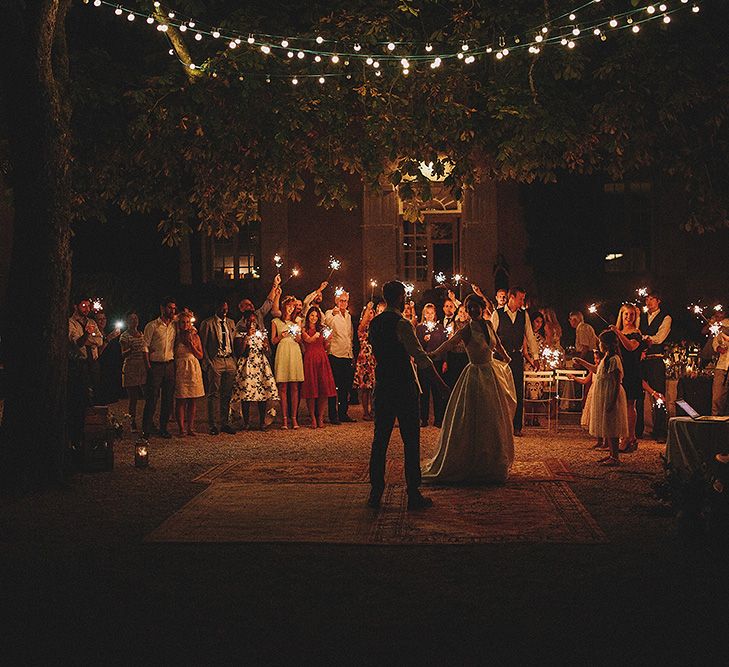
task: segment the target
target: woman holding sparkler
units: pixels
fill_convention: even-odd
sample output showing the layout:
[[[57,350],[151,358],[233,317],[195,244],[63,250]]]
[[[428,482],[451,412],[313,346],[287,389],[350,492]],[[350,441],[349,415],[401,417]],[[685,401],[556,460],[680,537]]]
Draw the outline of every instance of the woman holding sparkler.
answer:
[[[424,468],[423,479],[438,483],[474,482],[505,483],[514,457],[513,419],[516,409],[516,393],[507,355],[491,323],[483,319],[485,301],[475,294],[470,294],[464,301],[472,320],[429,356],[436,358],[463,340],[470,362],[459,378],[448,402],[439,441],[439,448],[435,458]],[[504,362],[492,358],[496,350],[508,361]]]
[[[637,417],[636,402],[642,398],[642,379],[640,365],[641,355],[646,346],[643,342],[641,333],[637,326],[640,315],[640,311],[637,306],[627,303],[621,306],[618,316],[616,325],[611,325],[609,329],[616,334],[620,343],[624,374],[622,383],[626,393],[629,435],[623,444],[622,452],[632,452],[638,449],[638,442],[635,431]]]
[[[266,331],[258,328],[258,319],[255,310],[248,310],[243,313],[241,321],[243,326],[237,329],[234,342],[238,363],[236,376],[233,387],[231,402],[241,401],[245,428],[250,428],[250,407],[252,403],[257,403],[259,418],[259,430],[265,431],[265,417],[267,401],[280,399],[276,383],[268,358],[270,350]]]
[[[180,435],[195,436],[196,399],[205,396],[200,361],[203,357],[203,350],[201,340],[193,324],[193,315],[188,312],[181,312],[178,318],[174,352],[175,372],[175,386],[176,414]]]
[[[437,312],[434,304],[428,303],[423,306],[421,323],[416,326],[416,334],[421,345],[427,353],[431,353],[440,347],[446,340],[446,331],[437,320]],[[420,405],[420,411],[421,427],[428,427],[429,417],[430,396],[433,394],[434,426],[441,428],[445,406],[444,400],[431,384],[430,374],[419,373],[419,381],[421,386]],[[433,361],[437,371],[442,367],[442,359]]]
[[[328,356],[329,339],[332,331],[323,325],[323,317],[321,311],[318,307],[314,306],[308,309],[302,334],[304,345],[304,383],[302,387],[302,397],[306,400],[311,420],[311,428],[324,427],[324,410],[328,403],[328,399],[336,396],[336,387]]]
[[[289,399],[292,407],[298,406],[299,390],[299,383],[304,381],[303,361],[300,344],[301,340],[301,328],[294,320],[294,312],[296,305],[296,298],[287,295],[281,302],[282,318],[275,318],[272,322],[272,343],[277,346],[275,358],[275,375],[281,402],[283,423],[282,428],[289,429],[288,412]],[[299,428],[298,420],[296,412],[292,410],[292,425],[295,430]]]
[[[370,322],[375,318],[375,312],[372,301],[369,301],[363,310],[358,328],[358,334],[360,345],[360,350],[356,362],[354,383],[358,390],[363,409],[363,419],[368,422],[373,420],[371,407],[372,403],[372,394],[374,387],[376,362],[368,336]]]

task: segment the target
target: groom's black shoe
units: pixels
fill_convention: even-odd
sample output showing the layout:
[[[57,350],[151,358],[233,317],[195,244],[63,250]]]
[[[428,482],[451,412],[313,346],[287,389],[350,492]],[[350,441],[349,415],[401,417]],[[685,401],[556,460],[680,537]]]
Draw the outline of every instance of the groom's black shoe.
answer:
[[[382,494],[383,493],[372,490],[367,501],[367,506],[373,509],[378,509],[380,505]]]
[[[412,495],[408,496],[408,500],[407,507],[408,510],[419,510],[426,509],[432,506],[433,502],[431,498],[425,497],[419,493]]]

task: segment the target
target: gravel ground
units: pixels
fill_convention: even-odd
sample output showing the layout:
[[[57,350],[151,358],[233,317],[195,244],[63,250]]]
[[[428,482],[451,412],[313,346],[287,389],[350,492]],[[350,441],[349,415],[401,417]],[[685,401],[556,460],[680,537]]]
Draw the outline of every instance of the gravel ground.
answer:
[[[576,477],[570,485],[611,540],[605,545],[508,544],[467,546],[391,547],[280,544],[196,545],[143,544],[143,537],[204,488],[190,480],[210,467],[233,459],[267,460],[364,461],[368,455],[372,424],[361,421],[336,427],[247,433],[152,440],[150,469],[133,468],[133,439],[117,444],[114,471],[76,476],[65,488],[0,504],[1,583],[4,606],[13,612],[4,633],[22,663],[99,661],[144,663],[245,661],[257,663],[316,662],[536,662],[555,655],[569,662],[644,662],[693,663],[718,656],[727,618],[714,604],[726,584],[724,562],[701,545],[678,539],[673,519],[651,494],[651,483],[662,475],[659,457],[665,446],[646,442],[617,469],[597,467],[590,440],[576,430],[553,434],[531,428],[516,443],[518,459],[562,458]],[[438,431],[433,427],[423,430],[423,457],[433,453]],[[401,456],[402,446],[395,431],[390,455]]]

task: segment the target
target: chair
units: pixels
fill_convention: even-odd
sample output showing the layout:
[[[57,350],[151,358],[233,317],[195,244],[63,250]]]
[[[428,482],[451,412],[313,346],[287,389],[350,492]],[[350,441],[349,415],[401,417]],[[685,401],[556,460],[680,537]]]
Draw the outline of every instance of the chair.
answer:
[[[555,409],[555,430],[559,430],[559,422],[561,413],[572,415],[581,415],[584,395],[584,385],[574,382],[575,378],[585,378],[587,374],[586,370],[556,369],[555,374],[556,406]],[[566,404],[567,408],[563,410],[562,405],[563,401]],[[574,391],[578,386],[580,391]]]
[[[548,371],[524,371],[523,404],[523,414],[526,422],[529,417],[542,417],[546,416],[547,421],[546,428],[549,431],[551,427],[551,413],[550,404],[552,396],[554,392],[554,372],[550,370]],[[543,412],[538,411],[540,405],[544,405],[547,409]]]

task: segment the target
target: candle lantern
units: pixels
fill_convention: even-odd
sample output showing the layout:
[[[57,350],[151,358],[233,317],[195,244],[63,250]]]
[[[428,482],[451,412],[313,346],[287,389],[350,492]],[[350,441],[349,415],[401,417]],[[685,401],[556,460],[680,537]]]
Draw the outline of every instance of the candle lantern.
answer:
[[[135,444],[135,453],[134,457],[135,467],[140,468],[145,468],[149,467],[149,442],[143,438],[139,438]]]

